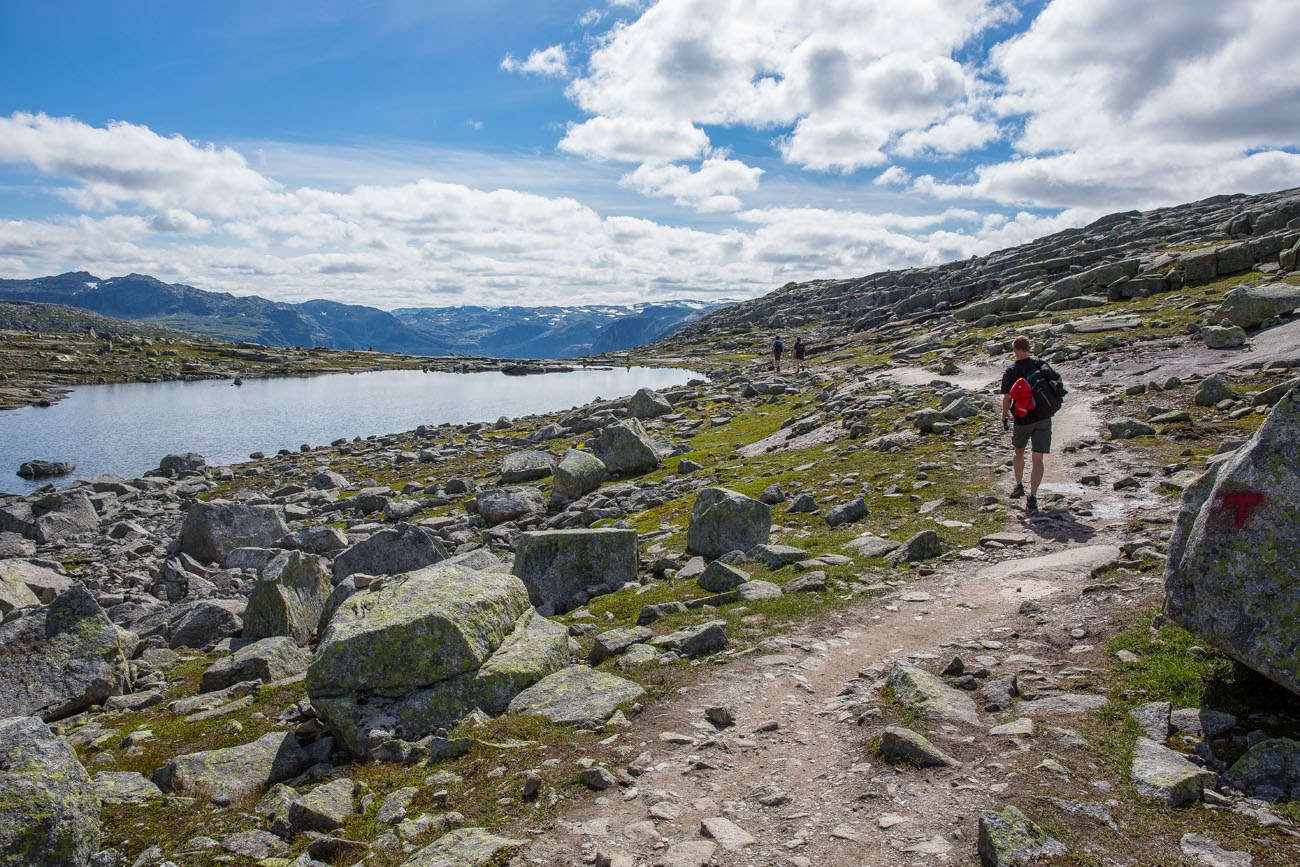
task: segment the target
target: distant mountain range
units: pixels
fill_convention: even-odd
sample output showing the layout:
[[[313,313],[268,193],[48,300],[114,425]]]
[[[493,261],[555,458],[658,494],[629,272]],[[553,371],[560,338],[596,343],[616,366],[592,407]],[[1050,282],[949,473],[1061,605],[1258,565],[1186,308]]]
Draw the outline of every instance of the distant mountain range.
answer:
[[[249,341],[274,346],[320,346],[336,349],[367,349],[428,355],[484,355],[507,358],[560,358],[617,351],[653,342],[729,302],[672,301],[626,306],[409,308],[388,312],[372,307],[317,300],[300,303],[275,302],[260,297],[211,292],[182,284],[167,284],[151,276],[135,274],[103,280],[86,272],[74,272],[26,280],[0,280],[0,301],[24,301],[66,305],[125,320],[147,322],[193,334],[233,341]]]

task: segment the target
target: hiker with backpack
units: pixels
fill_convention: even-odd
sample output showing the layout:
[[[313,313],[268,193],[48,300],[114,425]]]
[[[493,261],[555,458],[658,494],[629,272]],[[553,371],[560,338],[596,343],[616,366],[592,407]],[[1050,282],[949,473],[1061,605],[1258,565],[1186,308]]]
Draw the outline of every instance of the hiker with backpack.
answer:
[[[781,361],[784,350],[784,345],[782,340],[778,335],[774,340],[771,346],[771,350],[773,358],[773,365],[775,373],[779,374],[781,370]]]
[[[1060,407],[1065,391],[1061,378],[1046,362],[1031,356],[1032,345],[1028,336],[1020,335],[1013,340],[1012,347],[1016,360],[1004,372],[1001,383],[1003,425],[1007,426],[1008,418],[1012,421],[1013,468],[1016,483],[1011,495],[1014,499],[1026,495],[1023,482],[1025,446],[1030,445],[1032,452],[1032,465],[1026,506],[1029,511],[1037,511],[1037,492],[1044,474],[1044,456],[1050,452],[1052,435],[1051,418]]]

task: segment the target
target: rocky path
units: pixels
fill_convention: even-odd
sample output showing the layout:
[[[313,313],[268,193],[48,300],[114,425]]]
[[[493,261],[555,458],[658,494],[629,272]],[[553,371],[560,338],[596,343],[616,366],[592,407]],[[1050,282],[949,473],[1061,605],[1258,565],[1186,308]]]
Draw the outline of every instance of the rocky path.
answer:
[[[988,728],[1014,720],[1014,715],[986,715],[977,727],[950,721],[931,728],[937,746],[960,760],[960,766],[924,770],[900,769],[880,761],[870,746],[882,728],[880,688],[896,660],[924,661],[932,669],[959,655],[967,666],[1034,679],[1062,662],[1042,657],[1069,654],[1030,634],[1045,625],[1025,614],[1052,609],[1050,630],[1079,627],[1089,619],[1073,609],[1089,605],[1080,592],[1094,566],[1117,558],[1125,509],[1108,487],[1101,499],[1114,504],[1088,526],[1087,543],[1061,538],[1050,509],[1041,518],[1013,512],[1022,527],[1012,526],[1002,553],[966,552],[967,557],[867,603],[846,608],[802,632],[772,639],[750,659],[726,666],[674,700],[649,707],[630,732],[618,735],[631,761],[623,783],[578,806],[516,859],[515,864],[692,867],[703,865],[826,865],[966,863],[973,852],[979,811],[1001,806],[1019,768],[1040,752],[1023,738],[990,735]],[[1078,456],[1050,462],[1045,490],[1072,490],[1080,462],[1092,472],[1120,472],[1116,456],[1088,451],[1101,422],[1085,391],[1076,395],[1057,420],[1058,456],[1069,446]],[[961,375],[970,386],[987,385],[989,371],[981,369]],[[904,382],[932,373],[905,369],[890,374]]]

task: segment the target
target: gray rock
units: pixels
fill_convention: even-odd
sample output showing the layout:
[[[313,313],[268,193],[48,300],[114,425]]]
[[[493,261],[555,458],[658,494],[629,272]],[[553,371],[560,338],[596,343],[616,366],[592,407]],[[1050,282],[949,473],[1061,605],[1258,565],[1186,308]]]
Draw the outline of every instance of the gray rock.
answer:
[[[67,577],[53,570],[25,560],[15,559],[0,560],[0,587],[11,581],[19,582],[35,595],[41,603],[47,604],[60,594],[70,588],[73,582]],[[0,611],[6,610],[0,601]]]
[[[48,494],[37,501],[32,508],[35,541],[42,544],[49,544],[98,530],[100,521],[99,515],[86,492],[79,489]]]
[[[259,830],[250,830],[226,835],[221,840],[220,845],[225,851],[253,861],[260,861],[271,858],[289,848],[286,842],[271,832]]]
[[[819,507],[814,497],[807,493],[800,493],[793,498],[786,510],[789,513],[814,513],[818,511]]]
[[[401,867],[487,867],[500,863],[525,845],[524,841],[499,837],[482,828],[462,828],[450,832],[418,852]]]
[[[1232,349],[1247,345],[1247,336],[1244,329],[1236,325],[1224,327],[1216,326],[1207,326],[1202,329],[1201,336],[1207,348],[1214,349]]]
[[[1105,706],[1108,702],[1105,696],[1090,694],[1072,694],[1066,693],[1033,700],[1021,702],[1017,707],[1019,712],[1029,717],[1079,716],[1088,714]]]
[[[41,601],[18,575],[19,570],[9,565],[15,562],[23,562],[6,560],[0,562],[0,614],[5,614],[17,608],[40,605]]]
[[[288,825],[296,831],[330,831],[341,827],[355,812],[353,801],[354,783],[351,779],[341,778],[318,786],[311,791],[292,800],[289,807]]]
[[[386,582],[379,588],[358,592],[343,602],[331,620],[307,674],[307,692],[315,708],[346,747],[356,755],[368,755],[373,744],[394,736],[411,742],[453,724],[475,707],[491,714],[503,712],[515,695],[570,662],[567,630],[537,615],[529,604],[526,586],[514,575],[473,571],[464,567],[438,565]]]
[[[4,530],[0,535],[0,559],[16,559],[33,557],[36,553],[36,545],[30,540],[26,539],[19,533]]]
[[[0,712],[10,716],[38,716],[47,721],[60,719],[103,703],[108,698],[128,691],[129,679],[127,662],[117,629],[84,586],[76,583],[45,607],[25,609],[25,614],[0,623]]]
[[[1176,732],[1198,738],[1213,739],[1225,734],[1238,724],[1238,719],[1232,714],[1210,709],[1184,708],[1172,711],[1170,715],[1170,725]]]
[[[500,479],[503,484],[514,484],[542,479],[551,476],[556,464],[556,459],[551,453],[540,451],[511,452],[504,459],[501,466]]]
[[[767,486],[759,496],[759,501],[770,505],[774,505],[786,501],[786,495],[781,485],[776,482]]]
[[[703,572],[699,577],[697,582],[701,588],[714,593],[719,593],[734,589],[745,583],[749,580],[749,576],[746,572],[722,562],[716,560],[707,564]]]
[[[163,791],[203,798],[221,806],[257,797],[269,785],[297,775],[311,762],[311,755],[300,747],[293,733],[273,731],[252,742],[234,747],[192,753],[176,757],[153,774],[153,780]]]
[[[671,403],[661,395],[648,388],[641,388],[628,401],[628,412],[633,418],[642,419],[656,418],[671,413],[673,408]]]
[[[775,583],[761,580],[749,580],[734,589],[740,601],[754,601],[778,598],[784,595],[781,587]]]
[[[242,547],[270,547],[288,532],[281,512],[277,507],[247,505],[223,501],[195,502],[188,510],[181,531],[181,551],[203,562],[222,563],[233,550]]]
[[[932,530],[925,530],[913,536],[895,550],[886,556],[886,560],[892,564],[899,564],[923,561],[941,556],[944,552],[945,548],[937,533]]]
[[[54,735],[43,722],[29,715],[0,719],[0,825],[0,850],[6,864],[40,867],[85,867],[98,849],[101,837],[99,815],[100,805],[88,775],[67,743]]]
[[[979,824],[978,851],[985,867],[1008,867],[1035,863],[1042,859],[1066,854],[1067,850],[1064,845],[1052,838],[1015,806],[1009,806],[1000,812],[983,812]]]
[[[261,639],[238,649],[229,656],[220,659],[207,669],[201,677],[200,692],[210,692],[224,689],[236,683],[258,680],[268,683],[304,672],[311,661],[311,653],[299,647],[293,639],[286,636],[275,636]]]
[[[713,561],[732,550],[747,551],[768,541],[771,527],[771,511],[768,505],[728,489],[712,487],[701,490],[697,496],[689,520],[687,535],[687,551]]]
[[[638,615],[637,624],[642,626],[647,625],[665,617],[689,611],[684,603],[676,601],[651,604],[643,606]]]
[[[792,564],[800,562],[809,558],[809,553],[802,549],[786,545],[761,544],[749,549],[747,553],[749,557],[772,570],[776,570]]]
[[[1210,314],[1210,318],[1215,321],[1226,320],[1245,329],[1255,328],[1274,317],[1300,309],[1300,287],[1281,282],[1236,287],[1227,293],[1219,307]]]
[[[1145,436],[1154,436],[1156,432],[1155,427],[1133,418],[1126,417],[1110,421],[1106,424],[1113,440],[1119,440],[1135,438]]]
[[[1272,801],[1279,800],[1285,797],[1300,798],[1300,741],[1287,738],[1277,738],[1263,741],[1254,745],[1228,769],[1224,776],[1224,782],[1258,799]]]
[[[879,754],[888,761],[909,763],[923,767],[935,767],[958,766],[962,764],[946,754],[933,745],[927,738],[909,729],[896,726],[887,726],[879,737]]]
[[[409,786],[398,789],[389,794],[383,801],[376,815],[376,820],[382,825],[394,825],[399,823],[407,817],[407,809],[420,791],[418,787]]]
[[[1300,617],[1300,596],[1284,589],[1294,586],[1293,552],[1300,549],[1300,524],[1294,504],[1300,501],[1300,395],[1294,390],[1281,400],[1251,439],[1224,462],[1216,464],[1186,491],[1170,544],[1165,576],[1165,611],[1174,622],[1248,666],[1294,692],[1300,692],[1300,649],[1294,639],[1294,625]]]
[[[1131,778],[1136,791],[1143,796],[1152,798],[1172,807],[1199,800],[1204,789],[1217,783],[1217,775],[1190,762],[1182,755],[1148,738],[1140,737],[1136,743],[1131,769]]]
[[[1166,741],[1169,735],[1171,706],[1170,702],[1151,702],[1132,709],[1129,714],[1142,728],[1149,739],[1159,743]]]
[[[546,511],[546,505],[539,490],[529,487],[513,487],[480,490],[476,496],[476,511],[490,527],[509,521],[517,521],[543,515]]]
[[[869,513],[864,499],[860,497],[850,502],[832,507],[827,511],[826,520],[829,526],[833,528],[863,520]]]
[[[675,632],[656,637],[651,641],[651,645],[661,651],[672,651],[687,659],[721,650],[726,646],[725,621],[714,620],[698,625],[685,627]]]
[[[844,547],[855,552],[860,556],[868,558],[886,556],[901,547],[900,543],[878,537],[870,533],[866,533],[846,543]]]
[[[243,600],[207,599],[175,606],[171,609],[168,629],[170,646],[174,648],[185,647],[208,649],[223,639],[239,634],[243,627],[242,617],[246,604]]]
[[[329,568],[321,557],[296,551],[284,552],[268,565],[250,593],[243,619],[243,637],[254,640],[274,636],[290,636],[300,644],[306,645],[314,639],[323,610],[333,590]]]
[[[447,558],[447,553],[439,543],[418,527],[399,523],[395,528],[382,530],[337,555],[333,563],[334,581],[338,582],[351,575],[358,573],[370,575],[394,575],[421,569]]]
[[[1238,394],[1228,383],[1224,376],[1216,373],[1204,379],[1200,385],[1194,398],[1197,406],[1212,407],[1225,400],[1238,398]]]
[[[306,553],[318,555],[328,555],[347,548],[349,544],[347,537],[341,530],[331,526],[313,526],[288,534],[277,543],[277,547],[293,550],[300,550]]]
[[[655,442],[646,432],[638,420],[633,418],[617,421],[603,428],[592,444],[593,450],[611,475],[637,475],[653,471],[660,466],[662,458],[668,454],[669,449]]]
[[[201,454],[189,452],[166,455],[161,461],[159,469],[162,473],[170,475],[201,471],[206,467],[206,460]]]
[[[638,563],[638,539],[636,531],[629,529],[601,528],[527,532],[520,534],[516,549],[513,573],[523,581],[533,605],[545,615],[569,611],[586,603],[593,588],[602,587],[612,591],[636,580]]]
[[[95,775],[92,781],[94,792],[101,802],[107,804],[128,804],[133,805],[148,804],[163,797],[163,793],[151,780],[136,772],[125,772],[103,771]]]
[[[938,677],[925,670],[906,662],[896,662],[890,672],[888,683],[896,701],[925,720],[960,723],[971,726],[981,726],[974,700],[966,693],[950,687]]]
[[[821,592],[827,588],[828,580],[826,573],[820,570],[813,570],[799,576],[785,584],[783,588],[785,593],[804,592]]]
[[[315,490],[345,490],[351,485],[345,476],[333,471],[325,470],[318,473],[309,480],[308,487]]]
[[[231,551],[221,564],[223,569],[250,570],[261,573],[270,562],[281,552],[277,549],[254,547],[241,547]]]
[[[567,451],[554,470],[552,495],[569,500],[576,500],[599,488],[608,473],[604,463],[588,452],[572,449]]]
[[[76,467],[75,463],[66,461],[53,461],[37,459],[21,463],[16,475],[30,479],[36,479],[54,477],[66,475],[74,471]]]
[[[617,778],[605,768],[601,767],[587,768],[579,773],[578,781],[588,788],[597,791],[602,791],[617,785]]]
[[[593,727],[603,725],[619,707],[641,699],[645,694],[644,689],[634,682],[583,666],[571,666],[549,675],[520,693],[510,702],[509,709],[512,713],[541,715],[557,724]]]
[[[634,644],[647,642],[654,636],[653,631],[642,626],[620,627],[599,634],[595,637],[589,656],[591,663],[598,663],[607,658],[621,654]]]
[[[1226,850],[1213,840],[1205,836],[1193,833],[1186,833],[1180,840],[1180,850],[1196,867],[1252,867],[1253,859],[1250,853]]]

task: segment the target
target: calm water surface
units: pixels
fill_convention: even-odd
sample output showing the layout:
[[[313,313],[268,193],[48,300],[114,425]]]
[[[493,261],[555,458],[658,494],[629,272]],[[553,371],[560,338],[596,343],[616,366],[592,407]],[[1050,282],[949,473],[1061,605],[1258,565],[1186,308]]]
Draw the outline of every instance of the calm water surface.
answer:
[[[421,424],[492,421],[503,415],[513,418],[576,407],[601,397],[608,399],[628,395],[642,387],[661,388],[680,385],[700,374],[685,370],[650,368],[617,368],[512,378],[496,372],[463,374],[390,371],[294,378],[250,379],[240,388],[227,381],[140,383],[80,387],[51,408],[32,407],[0,412],[0,491],[27,492],[40,486],[14,475],[22,462],[36,458],[74,461],[77,471],[55,482],[63,485],[77,478],[107,473],[133,479],[156,467],[165,454],[190,451],[202,454],[212,466],[244,461],[252,451],[296,450],[301,444],[321,445],[337,439],[408,431]]]

